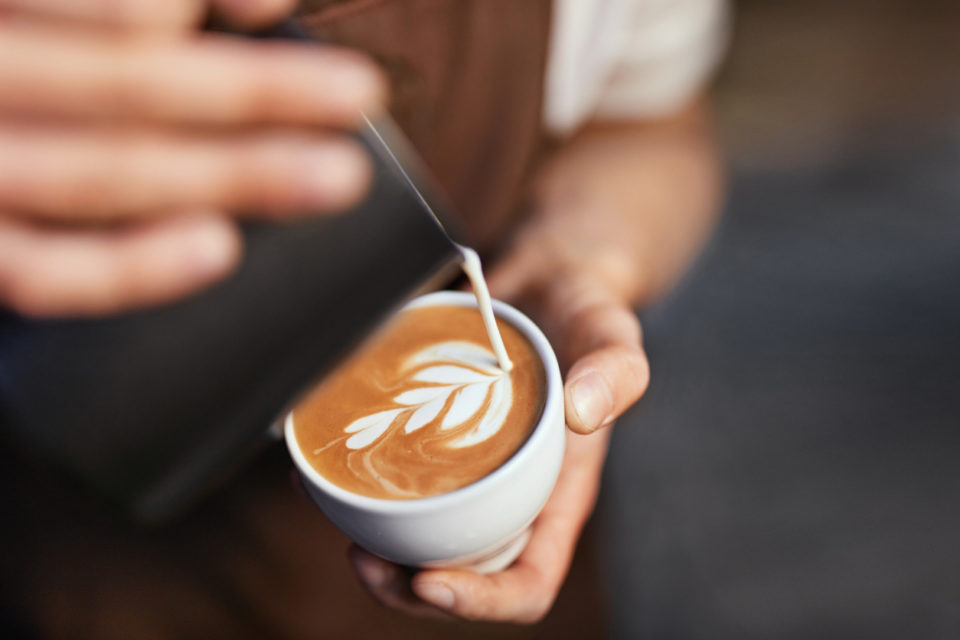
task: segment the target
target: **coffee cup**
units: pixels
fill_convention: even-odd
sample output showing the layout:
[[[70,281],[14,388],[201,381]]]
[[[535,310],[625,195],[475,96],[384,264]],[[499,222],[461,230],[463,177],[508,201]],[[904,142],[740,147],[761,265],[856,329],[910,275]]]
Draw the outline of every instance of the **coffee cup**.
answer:
[[[309,496],[341,531],[368,551],[397,564],[426,568],[463,568],[485,573],[503,569],[514,561],[528,542],[530,526],[549,497],[558,476],[564,450],[565,428],[562,380],[556,358],[547,339],[535,324],[521,312],[502,302],[492,301],[495,315],[518,330],[531,345],[542,362],[545,376],[543,408],[527,439],[506,462],[479,480],[453,491],[423,498],[396,500],[371,497],[349,491],[331,482],[311,466],[297,441],[293,412],[287,416],[284,429],[287,446]],[[475,296],[464,292],[442,291],[420,297],[410,302],[405,309],[435,306],[477,307]]]

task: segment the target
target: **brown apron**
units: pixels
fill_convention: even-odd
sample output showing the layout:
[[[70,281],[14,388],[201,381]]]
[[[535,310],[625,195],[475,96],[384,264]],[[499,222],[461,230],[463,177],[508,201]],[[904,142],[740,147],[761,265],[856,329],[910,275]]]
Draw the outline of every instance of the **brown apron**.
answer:
[[[474,632],[461,628],[428,626],[375,605],[360,591],[342,555],[347,543],[306,499],[290,490],[287,453],[278,446],[245,470],[231,485],[182,521],[155,531],[144,530],[114,515],[58,477],[0,459],[0,487],[4,508],[1,622],[40,637],[141,638],[365,638],[496,637],[488,626]],[[300,17],[322,38],[368,51],[386,67],[392,80],[394,113],[462,213],[478,248],[493,250],[508,226],[539,146],[542,90],[550,13],[550,0],[316,0],[306,2]]]
[[[391,111],[425,159],[461,214],[477,249],[493,250],[510,224],[541,139],[542,100],[551,2],[545,0],[309,0],[303,3],[302,22],[322,40],[368,51],[389,73],[393,95]]]

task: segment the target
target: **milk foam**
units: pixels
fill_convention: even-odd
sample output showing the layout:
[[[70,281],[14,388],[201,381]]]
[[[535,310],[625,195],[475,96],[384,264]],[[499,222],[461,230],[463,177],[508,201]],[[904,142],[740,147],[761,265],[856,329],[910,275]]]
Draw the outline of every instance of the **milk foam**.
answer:
[[[489,291],[483,274],[480,260],[478,254],[472,249],[463,246],[457,245],[463,259],[462,267],[469,279],[477,300],[487,333],[501,369],[506,372],[510,371],[513,365],[507,353],[494,316]]]
[[[379,412],[357,419],[343,430],[355,434],[344,442],[349,449],[362,449],[373,444],[397,422],[409,434],[429,424],[442,415],[441,431],[453,429],[476,417],[483,407],[487,409],[470,431],[446,443],[447,447],[460,448],[475,445],[488,439],[498,432],[505,422],[513,402],[513,389],[509,374],[513,366],[496,323],[491,301],[478,254],[472,249],[458,245],[463,259],[462,267],[471,282],[493,351],[473,343],[461,341],[449,341],[427,347],[410,357],[404,365],[403,370],[417,369],[406,382],[427,384],[406,389],[392,399],[402,407]]]
[[[545,401],[545,374],[536,349],[515,326],[500,322],[498,328],[515,365],[509,373],[500,368],[481,317],[473,305],[461,307],[464,294],[453,294],[454,304],[413,306],[399,314],[389,327],[357,353],[353,359],[315,388],[294,411],[296,438],[312,466],[333,483],[349,491],[376,498],[403,500],[443,494],[465,486],[495,471],[521,447],[537,424]]]
[[[356,450],[370,446],[393,426],[409,434],[440,418],[440,431],[452,431],[469,421],[475,421],[474,427],[443,444],[448,447],[457,448],[473,446],[494,436],[504,425],[513,403],[513,390],[510,375],[497,366],[497,359],[492,351],[474,343],[462,341],[448,341],[426,347],[404,361],[403,370],[408,373],[402,386],[404,390],[392,398],[394,403],[402,406],[359,418],[346,427],[343,431],[354,434],[345,443],[348,448]]]

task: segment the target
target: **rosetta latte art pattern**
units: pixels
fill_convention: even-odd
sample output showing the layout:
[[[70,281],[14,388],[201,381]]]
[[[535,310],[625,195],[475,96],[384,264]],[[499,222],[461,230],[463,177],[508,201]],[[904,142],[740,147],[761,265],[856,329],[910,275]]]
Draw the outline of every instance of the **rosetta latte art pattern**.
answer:
[[[494,353],[478,344],[460,341],[448,341],[425,348],[412,355],[404,364],[403,370],[409,372],[404,389],[392,399],[398,407],[362,417],[349,424],[343,431],[352,435],[345,442],[347,448],[355,450],[370,446],[392,428],[410,434],[439,419],[439,430],[452,434],[446,445],[453,448],[469,447],[484,441],[496,434],[504,425],[513,402],[513,393],[510,375],[499,368]]]
[[[416,499],[450,492],[482,479],[509,460],[529,437],[538,421],[545,401],[545,372],[536,350],[516,328],[500,320],[499,327],[514,367],[505,373],[491,348],[482,317],[475,308],[439,305],[405,309],[381,332],[313,390],[294,410],[293,420],[297,441],[312,467],[337,486],[360,495],[393,500]]]

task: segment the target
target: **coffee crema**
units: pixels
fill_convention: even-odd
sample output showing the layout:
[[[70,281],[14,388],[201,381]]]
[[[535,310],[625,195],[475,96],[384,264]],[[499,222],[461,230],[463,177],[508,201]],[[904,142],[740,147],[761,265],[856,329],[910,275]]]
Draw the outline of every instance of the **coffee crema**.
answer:
[[[516,328],[498,318],[497,324],[514,365],[509,373],[500,370],[480,314],[476,308],[438,305],[411,308],[400,313],[385,329],[306,397],[292,413],[296,440],[311,466],[328,480],[353,493],[385,499],[415,499],[454,491],[486,476],[507,461],[523,444],[541,416],[545,397],[545,371],[536,350]]]

